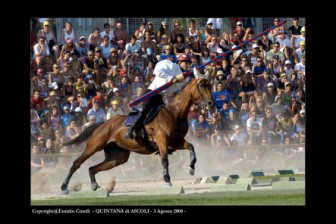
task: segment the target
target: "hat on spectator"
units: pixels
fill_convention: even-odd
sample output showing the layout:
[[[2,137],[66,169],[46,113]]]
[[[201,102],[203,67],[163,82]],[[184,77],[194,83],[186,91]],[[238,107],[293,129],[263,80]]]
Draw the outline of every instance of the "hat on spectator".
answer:
[[[213,24],[212,21],[208,20],[210,21],[207,21],[207,26],[209,24]]]
[[[279,34],[284,34],[284,30],[279,30]]]
[[[67,105],[63,107],[63,110],[69,110],[70,109],[69,106],[67,106]]]
[[[37,74],[42,74],[43,72],[43,71],[40,67],[37,71]]]
[[[290,60],[286,60],[285,63],[286,66],[288,64],[291,65],[291,61]]]
[[[234,128],[234,130],[240,129],[240,126],[239,125],[235,125]]]
[[[286,82],[285,85],[285,87],[290,84],[291,86],[291,82]]]
[[[49,95],[51,96],[55,96],[56,94],[56,92],[54,91],[50,91]]]
[[[162,21],[162,23],[160,24],[164,25],[168,25],[167,21]]]
[[[245,71],[245,74],[250,73],[251,73],[253,72],[249,69]]]
[[[280,78],[285,77],[287,77],[286,73],[282,73],[280,76]]]
[[[153,25],[153,23],[152,22],[148,22],[148,25]]]
[[[299,45],[302,46],[306,45],[305,44],[305,41],[300,41]]]
[[[47,26],[51,25],[49,21],[47,20],[45,21],[44,21],[43,25],[46,26]]]
[[[93,104],[95,104],[99,105],[101,103],[96,99],[94,99],[93,102]]]
[[[92,76],[91,74],[87,74],[84,79],[85,82],[88,78],[89,79],[93,77]]]
[[[117,52],[116,48],[111,48],[110,50],[110,54],[112,52]]]
[[[216,76],[223,75],[224,75],[224,74],[223,70],[218,70]]]
[[[164,50],[169,49],[171,49],[171,46],[169,44],[164,46]]]
[[[113,92],[119,91],[119,89],[117,88],[113,88]]]
[[[140,53],[140,50],[139,49],[135,49],[134,52],[135,53]]]
[[[95,52],[101,52],[101,48],[99,47],[95,47]]]
[[[44,140],[44,136],[38,136],[38,140]]]
[[[274,87],[274,84],[271,82],[270,81],[267,85],[267,87],[271,87],[270,86]]]
[[[258,44],[254,44],[253,43],[252,48],[259,48],[259,45]]]
[[[302,27],[300,31],[303,32],[305,32],[305,27]]]
[[[276,103],[278,99],[281,99],[281,96],[280,95],[276,95],[275,98],[274,102]]]
[[[113,100],[111,104],[114,105],[118,105],[119,103],[119,101],[117,100]]]
[[[75,107],[77,108],[73,111],[78,112],[82,112],[82,108],[80,107]]]
[[[80,36],[79,40],[86,39],[85,36]]]
[[[301,109],[300,112],[300,114],[305,114],[305,109]]]
[[[235,24],[238,26],[242,26],[243,25],[241,21],[239,21]]]
[[[222,49],[221,48],[217,48],[217,53],[219,54],[223,54],[224,53]]]

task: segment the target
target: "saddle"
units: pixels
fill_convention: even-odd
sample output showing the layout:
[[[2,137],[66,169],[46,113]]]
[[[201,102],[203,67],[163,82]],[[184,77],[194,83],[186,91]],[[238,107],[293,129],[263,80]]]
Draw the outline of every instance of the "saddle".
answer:
[[[161,104],[161,105],[153,107],[147,114],[144,120],[143,125],[150,123],[157,115],[159,111],[163,108],[165,104]],[[130,126],[133,122],[133,121],[140,112],[141,114],[141,111],[133,111],[135,112],[130,112],[127,118],[125,119],[124,124],[126,126]]]

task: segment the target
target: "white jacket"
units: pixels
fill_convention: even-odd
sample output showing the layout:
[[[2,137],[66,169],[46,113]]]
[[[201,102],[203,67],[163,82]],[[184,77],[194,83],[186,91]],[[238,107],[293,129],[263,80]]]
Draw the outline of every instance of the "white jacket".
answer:
[[[170,81],[177,75],[182,73],[182,70],[181,70],[179,65],[170,61],[171,60],[165,60],[158,62],[155,67],[153,73],[155,77],[153,81],[149,86],[148,89],[153,90],[158,88]],[[165,94],[170,95],[174,92],[178,90],[183,84],[184,83],[176,83],[171,86],[166,90],[164,92]]]

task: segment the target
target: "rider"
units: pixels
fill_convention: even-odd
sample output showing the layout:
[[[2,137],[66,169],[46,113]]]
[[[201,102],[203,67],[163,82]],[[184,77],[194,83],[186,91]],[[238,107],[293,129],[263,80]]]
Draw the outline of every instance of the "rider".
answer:
[[[174,82],[174,84],[164,91],[164,94],[168,96],[170,95],[179,89],[183,83],[185,79],[182,73],[189,70],[190,68],[191,59],[189,55],[180,54],[178,58],[178,64],[173,63],[169,60],[163,60],[157,63],[154,69],[153,73],[155,77],[153,81],[148,88],[149,90],[153,90],[158,88],[166,83],[170,81]],[[149,111],[156,106],[164,104],[163,100],[163,96],[160,94],[156,94],[144,103],[143,110],[136,115],[136,117],[126,133],[125,138],[129,138],[133,139],[135,137],[133,133],[134,130],[143,123],[144,120]],[[176,84],[176,82],[182,83],[181,85]]]

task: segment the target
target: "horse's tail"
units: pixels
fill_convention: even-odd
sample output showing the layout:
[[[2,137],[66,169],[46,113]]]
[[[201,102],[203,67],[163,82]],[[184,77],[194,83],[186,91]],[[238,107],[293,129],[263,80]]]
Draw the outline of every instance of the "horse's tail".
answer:
[[[89,138],[93,132],[95,130],[105,122],[100,122],[91,125],[87,128],[76,138],[64,144],[65,146],[69,146],[74,144],[78,144],[83,142]]]

